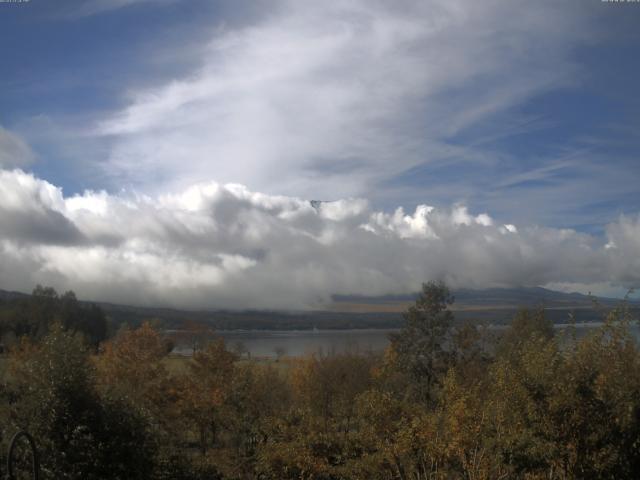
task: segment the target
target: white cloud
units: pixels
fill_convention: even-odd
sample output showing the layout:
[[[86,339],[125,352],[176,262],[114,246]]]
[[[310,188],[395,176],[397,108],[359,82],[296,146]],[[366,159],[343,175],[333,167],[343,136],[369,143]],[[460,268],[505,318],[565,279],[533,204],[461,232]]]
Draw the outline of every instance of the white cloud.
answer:
[[[149,4],[158,3],[169,3],[178,0],[86,0],[71,10],[62,15],[62,17],[69,18],[78,18],[90,16],[116,10],[138,4],[149,3]]]
[[[17,135],[7,130],[0,126],[0,166],[5,168],[25,166],[31,163],[35,160],[35,155],[27,143]]]
[[[518,233],[517,227],[515,225],[511,224],[505,224],[501,230],[504,233]]]
[[[476,2],[444,0],[390,2],[357,0],[322,2],[290,1],[270,3],[261,17],[249,26],[216,28],[195,72],[180,72],[169,84],[130,91],[128,107],[97,123],[95,134],[108,137],[112,142],[106,169],[115,181],[149,191],[180,188],[213,178],[223,183],[240,182],[257,190],[324,199],[369,195],[375,186],[417,165],[451,155],[455,148],[448,139],[469,126],[474,126],[540,92],[568,84],[576,69],[569,59],[572,49],[589,39],[587,7],[555,1],[494,1]],[[483,157],[470,146],[456,153],[459,160]]]
[[[136,304],[158,304],[184,307],[237,308],[318,308],[335,293],[374,295],[415,291],[427,279],[444,279],[454,286],[473,287],[558,284],[606,284],[627,287],[640,283],[640,225],[640,217],[622,217],[608,226],[606,240],[569,230],[520,225],[498,225],[486,214],[474,216],[461,204],[445,210],[420,205],[412,215],[399,208],[393,213],[375,211],[362,198],[317,204],[298,198],[257,193],[239,185],[199,184],[178,192],[154,196],[92,192],[65,198],[60,188],[19,170],[0,170],[0,288],[29,290],[36,283],[50,284],[61,290],[73,288],[82,298]]]
[[[621,216],[618,221],[608,225],[606,231],[608,242],[605,246],[611,262],[613,266],[613,274],[624,286],[634,286],[638,287],[638,278],[640,270],[640,216],[635,217]]]

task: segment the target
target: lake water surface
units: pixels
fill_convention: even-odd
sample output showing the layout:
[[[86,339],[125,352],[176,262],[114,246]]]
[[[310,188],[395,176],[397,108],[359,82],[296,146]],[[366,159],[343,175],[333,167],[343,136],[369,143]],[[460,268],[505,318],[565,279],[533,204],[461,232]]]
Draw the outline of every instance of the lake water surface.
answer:
[[[233,350],[240,343],[254,357],[276,357],[278,353],[290,356],[301,356],[307,354],[320,352],[325,353],[362,352],[379,352],[384,350],[389,342],[389,333],[399,331],[395,329],[354,329],[352,330],[300,330],[278,331],[260,331],[256,330],[244,331],[218,331],[217,334],[224,338],[228,349]],[[602,324],[598,323],[575,324],[576,336],[580,337]],[[640,341],[640,327],[635,324],[630,327],[635,337]],[[178,352],[188,354],[189,350],[178,348]],[[568,325],[555,325],[559,329],[565,329]],[[505,327],[493,327],[497,330]]]

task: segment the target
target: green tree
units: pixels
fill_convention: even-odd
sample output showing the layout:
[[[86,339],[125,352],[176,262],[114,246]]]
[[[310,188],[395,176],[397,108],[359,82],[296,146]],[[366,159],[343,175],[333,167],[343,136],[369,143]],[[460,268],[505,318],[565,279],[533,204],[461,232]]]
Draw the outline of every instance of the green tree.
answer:
[[[441,282],[430,282],[423,285],[421,293],[414,304],[404,313],[405,325],[399,333],[391,335],[391,347],[395,353],[394,357],[398,368],[408,376],[410,390],[418,400],[428,402],[434,399],[434,389],[439,385],[451,362],[451,331],[453,315],[448,307],[455,301],[446,285]]]
[[[523,309],[518,312],[513,319],[511,324],[504,332],[498,341],[497,352],[498,355],[506,355],[513,354],[518,355],[523,345],[537,339],[543,342],[548,341],[555,337],[555,332],[552,320],[546,318],[544,309],[540,308],[535,310]]]
[[[144,421],[124,405],[114,400],[100,398],[95,387],[95,374],[82,338],[64,330],[60,324],[53,324],[48,335],[36,346],[26,342],[11,356],[10,387],[13,391],[14,402],[11,408],[10,417],[14,427],[30,431],[37,440],[41,456],[43,477],[49,479],[124,479],[147,478],[153,467],[153,447],[147,436]]]
[[[107,333],[107,320],[103,310],[93,304],[84,304],[78,301],[74,292],[69,291],[60,296],[52,287],[43,287],[38,284],[29,297],[9,300],[0,313],[0,329],[3,334],[11,333],[12,337],[16,339],[25,336],[35,339],[40,339],[47,334],[51,325],[56,322],[60,323],[66,330],[82,333],[93,347],[97,348],[98,344],[106,339]]]

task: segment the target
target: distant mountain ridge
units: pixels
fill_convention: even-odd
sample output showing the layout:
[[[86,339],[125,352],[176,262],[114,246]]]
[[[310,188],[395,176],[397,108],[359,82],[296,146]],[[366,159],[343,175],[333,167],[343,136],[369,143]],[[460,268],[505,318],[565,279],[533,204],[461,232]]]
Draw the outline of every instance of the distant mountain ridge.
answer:
[[[451,290],[457,306],[486,306],[523,307],[542,306],[546,307],[591,306],[594,300],[607,305],[620,302],[620,299],[585,295],[577,292],[567,293],[548,289],[541,287],[516,287],[510,288],[466,289]],[[420,295],[416,293],[401,295],[368,296],[354,295],[333,295],[333,301],[339,303],[376,304],[402,302],[413,302]],[[639,301],[635,300],[630,303],[636,303]]]
[[[0,288],[0,300],[4,301],[11,300],[19,298],[24,298],[30,296],[30,295],[25,293],[13,291],[9,291],[1,290]]]
[[[546,307],[563,306],[591,306],[594,300],[604,304],[619,303],[621,299],[585,295],[577,292],[567,293],[540,287],[514,287],[508,288],[470,289],[466,288],[452,290],[456,305],[483,305],[520,307],[541,305]],[[420,293],[416,292],[410,294],[370,296],[360,295],[344,295],[336,294],[332,296],[332,300],[338,303],[351,302],[376,304],[394,302],[414,302]],[[168,307],[141,307],[115,303],[83,300],[87,303],[94,303],[109,309],[114,308],[135,309],[140,308],[154,310],[181,310]],[[28,297],[29,293],[10,291],[0,289],[0,300],[7,300]],[[199,311],[209,311],[213,312],[224,311],[263,311],[259,309],[218,309],[212,308]],[[640,300],[630,300],[630,304],[640,303]]]
[[[93,303],[101,307],[113,323],[135,325],[147,320],[156,320],[166,329],[179,329],[192,322],[204,324],[216,330],[277,330],[391,328],[399,328],[403,323],[402,312],[414,301],[418,293],[407,295],[391,295],[372,297],[348,295],[335,295],[330,309],[313,311],[226,310],[219,309],[199,310],[185,310],[163,307],[143,307],[100,302],[80,301],[85,304]],[[459,289],[452,292],[455,297],[454,312],[457,321],[476,321],[495,324],[508,324],[519,308],[544,307],[549,318],[556,323],[566,323],[572,315],[577,322],[602,321],[602,312],[595,308],[591,297],[578,293],[563,293],[539,287],[523,287],[521,288]],[[8,301],[29,297],[29,294],[0,290],[0,301]],[[620,299],[598,298],[597,302],[608,310],[620,303]],[[640,313],[640,302],[636,300],[629,303],[635,313]]]

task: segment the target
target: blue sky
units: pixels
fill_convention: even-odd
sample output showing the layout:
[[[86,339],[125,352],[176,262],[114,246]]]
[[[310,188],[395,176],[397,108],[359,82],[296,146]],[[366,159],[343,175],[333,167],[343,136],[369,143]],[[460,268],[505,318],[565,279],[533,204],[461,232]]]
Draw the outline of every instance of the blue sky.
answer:
[[[448,210],[464,204],[472,216],[487,213],[499,224],[575,230],[606,244],[607,225],[640,213],[640,60],[640,4],[593,1],[552,2],[379,1],[337,0],[333,2],[174,0],[33,0],[23,3],[0,3],[0,167],[21,169],[61,189],[65,197],[104,190],[106,194],[163,196],[208,182],[243,184],[253,192],[323,200],[365,198],[373,211],[392,212],[399,206],[409,213],[422,204]]]
[[[317,187],[313,193],[329,199],[340,193],[370,198],[382,207],[402,205],[408,208],[424,202],[440,205],[461,202],[508,217],[516,213],[526,221],[592,230],[621,213],[638,212],[640,101],[637,94],[640,77],[638,54],[640,8],[634,5],[611,5],[599,2],[570,2],[564,13],[577,17],[561,28],[592,28],[585,39],[568,30],[562,58],[541,67],[570,69],[572,77],[527,92],[466,126],[437,138],[448,147],[475,148],[474,159],[465,159],[454,151],[449,154],[424,152],[412,167],[336,193]],[[21,135],[38,156],[29,168],[73,194],[87,188],[115,190],[122,187],[100,167],[108,159],[112,138],[93,138],[73,129],[96,123],[127,106],[127,92],[156,87],[191,76],[204,62],[200,48],[216,36],[216,30],[252,27],[287,6],[262,1],[254,10],[245,7],[252,2],[177,1],[86,2],[78,1],[44,2],[36,0],[21,4],[3,4],[0,8],[0,56],[3,66],[0,94],[0,125]],[[466,108],[474,102],[467,97],[482,96],[485,85],[467,82],[450,95]],[[421,124],[419,108],[410,119],[415,129],[408,141],[419,138],[430,123]],[[502,68],[528,68],[526,57]],[[525,50],[537,65],[545,52]],[[492,72],[491,88],[499,88],[501,72]],[[299,190],[283,184],[279,193],[301,194]],[[536,40],[536,31],[520,33],[527,41]],[[241,174],[223,180],[245,183]],[[512,203],[524,202],[522,209],[512,213]],[[188,169],[189,151],[179,161]],[[251,179],[254,189],[263,186],[259,180]],[[275,191],[280,186],[270,182],[266,186]],[[64,129],[64,142],[55,137]]]

